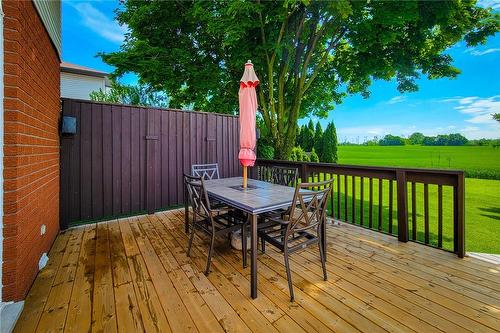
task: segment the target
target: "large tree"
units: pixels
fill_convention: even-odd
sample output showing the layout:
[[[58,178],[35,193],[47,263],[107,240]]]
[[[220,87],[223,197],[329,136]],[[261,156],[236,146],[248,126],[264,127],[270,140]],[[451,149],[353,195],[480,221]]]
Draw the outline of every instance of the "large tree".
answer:
[[[192,105],[197,109],[217,112],[236,113],[238,83],[246,60],[251,58],[261,82],[258,92],[259,110],[274,144],[277,158],[288,158],[295,140],[297,120],[312,114],[322,118],[348,94],[360,93],[367,98],[371,82],[376,79],[396,80],[400,92],[417,91],[416,79],[423,75],[431,78],[454,77],[459,73],[446,49],[463,39],[469,47],[484,43],[487,37],[499,30],[499,15],[475,5],[475,1],[296,1],[246,1],[242,0],[202,1],[154,1],[126,0],[117,14],[118,21],[130,28],[120,51],[101,55],[106,62],[116,67],[115,75],[133,72],[139,74],[140,80],[159,90],[167,91],[173,107]]]

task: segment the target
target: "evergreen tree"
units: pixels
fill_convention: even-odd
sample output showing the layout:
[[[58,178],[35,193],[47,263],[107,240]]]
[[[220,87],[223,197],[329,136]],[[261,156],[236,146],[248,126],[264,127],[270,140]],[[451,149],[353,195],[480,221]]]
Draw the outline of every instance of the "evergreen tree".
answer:
[[[306,125],[305,124],[302,128],[301,133],[301,143],[300,147],[305,151],[309,152],[313,148],[314,132],[314,124],[311,119],[306,127]]]
[[[295,142],[295,146],[301,146],[301,128],[297,123],[296,129]]]
[[[323,130],[319,121],[316,124],[315,128],[314,137],[313,142],[314,140],[313,146],[313,150],[315,150],[315,153],[319,156],[321,155],[321,151],[323,134]]]
[[[326,128],[323,134],[322,147],[322,154],[320,157],[321,162],[333,163],[337,163],[337,138],[336,129],[333,122],[330,122]]]

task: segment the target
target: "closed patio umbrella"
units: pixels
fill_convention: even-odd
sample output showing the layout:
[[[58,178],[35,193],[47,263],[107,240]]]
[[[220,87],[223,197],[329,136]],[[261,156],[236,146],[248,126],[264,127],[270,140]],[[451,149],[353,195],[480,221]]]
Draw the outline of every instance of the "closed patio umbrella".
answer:
[[[255,87],[259,84],[259,80],[256,75],[252,64],[250,60],[249,59],[245,65],[245,67],[243,75],[240,81],[239,97],[240,117],[239,115],[240,125],[240,149],[238,157],[243,168],[243,188],[247,188],[247,167],[254,165],[256,158],[255,152],[254,152],[256,144],[256,122],[257,100]]]

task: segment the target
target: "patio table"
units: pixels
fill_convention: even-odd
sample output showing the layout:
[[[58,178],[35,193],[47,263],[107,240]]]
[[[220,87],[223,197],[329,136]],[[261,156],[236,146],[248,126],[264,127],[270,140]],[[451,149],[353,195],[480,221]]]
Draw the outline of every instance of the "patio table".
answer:
[[[248,214],[248,218],[251,228],[251,296],[254,300],[257,296],[257,255],[258,251],[257,240],[257,224],[259,215],[265,213],[282,208],[287,208],[292,204],[295,188],[252,179],[248,179],[248,188],[243,191],[242,184],[242,177],[234,177],[230,178],[225,178],[209,180],[205,181],[205,187],[210,197],[215,199],[229,206],[240,210]],[[186,205],[185,222],[187,226],[188,220],[187,207]],[[323,242],[326,246],[324,237]]]

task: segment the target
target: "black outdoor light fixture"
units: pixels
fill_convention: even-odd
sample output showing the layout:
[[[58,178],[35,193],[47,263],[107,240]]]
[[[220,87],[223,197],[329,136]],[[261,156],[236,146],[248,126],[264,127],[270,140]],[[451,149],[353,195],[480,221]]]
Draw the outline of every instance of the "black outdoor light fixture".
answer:
[[[77,130],[77,124],[76,117],[68,116],[63,116],[62,119],[61,133],[63,134],[72,135],[76,134]]]

